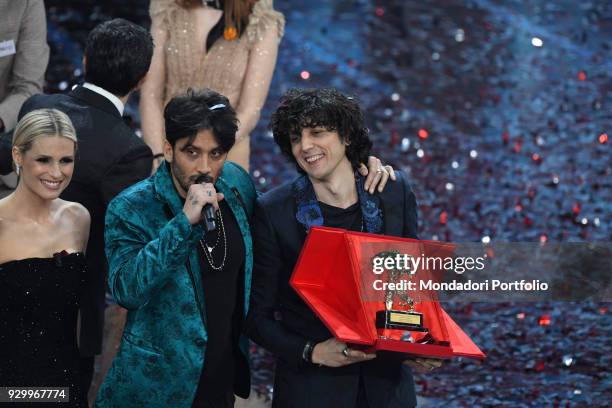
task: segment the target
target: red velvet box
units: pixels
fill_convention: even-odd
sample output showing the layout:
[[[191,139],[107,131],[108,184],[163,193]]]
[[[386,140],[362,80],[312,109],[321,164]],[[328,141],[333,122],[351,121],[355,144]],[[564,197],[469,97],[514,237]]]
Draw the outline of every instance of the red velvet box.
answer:
[[[399,352],[408,355],[439,358],[451,358],[457,356],[484,359],[485,355],[439,305],[436,293],[419,293],[414,305],[414,311],[423,313],[424,325],[435,340],[436,344],[423,344],[400,340],[398,334],[376,328],[375,320],[376,312],[385,308],[384,301],[367,292],[369,273],[362,273],[368,250],[378,246],[403,248],[429,255],[433,253],[452,253],[452,245],[434,241],[426,241],[354,232],[334,228],[314,227],[310,231],[290,281],[291,285],[334,335],[339,340],[367,350]],[[421,278],[432,271],[418,270]],[[422,334],[411,332],[417,340]]]

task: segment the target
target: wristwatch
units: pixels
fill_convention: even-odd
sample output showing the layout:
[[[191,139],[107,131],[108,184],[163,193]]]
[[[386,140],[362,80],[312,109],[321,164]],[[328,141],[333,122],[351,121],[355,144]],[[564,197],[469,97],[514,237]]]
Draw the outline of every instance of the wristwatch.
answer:
[[[302,358],[304,361],[312,363],[312,354],[314,349],[314,345],[312,341],[307,341],[306,345],[304,347],[302,354]]]

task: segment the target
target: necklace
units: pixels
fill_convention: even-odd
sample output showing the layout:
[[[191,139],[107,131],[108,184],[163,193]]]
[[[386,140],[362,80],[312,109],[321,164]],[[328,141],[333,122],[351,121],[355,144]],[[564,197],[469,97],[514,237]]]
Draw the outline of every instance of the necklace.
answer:
[[[199,240],[200,245],[211,268],[215,270],[222,270],[225,264],[227,255],[227,245],[226,236],[222,214],[220,210],[217,212],[220,223],[220,232],[217,236],[217,241],[213,247],[209,247],[208,245],[205,245],[205,238]],[[215,248],[219,240],[219,236],[222,234],[223,236],[223,251],[224,249],[223,258],[221,263],[218,267],[214,264],[214,260],[212,256],[212,252]]]
[[[200,241],[204,243],[204,244],[208,250],[208,252],[212,253],[212,252],[217,246],[218,245],[221,234],[220,232],[217,232],[217,236],[215,242],[216,243],[212,246],[209,245],[206,241],[206,237],[204,236],[202,240]],[[217,224],[219,224],[218,219],[219,221],[219,216],[217,215],[221,212],[219,210],[216,214]]]

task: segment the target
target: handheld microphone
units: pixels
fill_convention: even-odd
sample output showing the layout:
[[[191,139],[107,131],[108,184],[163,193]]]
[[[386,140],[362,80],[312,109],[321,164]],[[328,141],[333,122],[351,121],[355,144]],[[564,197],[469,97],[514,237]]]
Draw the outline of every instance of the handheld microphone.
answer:
[[[202,209],[202,220],[201,222],[206,232],[210,232],[216,230],[216,218],[214,209],[211,204],[206,204]],[[194,182],[200,184],[207,183],[212,183],[212,177],[206,174],[204,174],[199,176]]]

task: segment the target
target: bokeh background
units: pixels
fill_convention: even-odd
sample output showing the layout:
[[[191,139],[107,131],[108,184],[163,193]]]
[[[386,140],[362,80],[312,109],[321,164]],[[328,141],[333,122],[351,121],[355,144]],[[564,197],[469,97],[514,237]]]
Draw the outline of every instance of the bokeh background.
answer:
[[[612,3],[604,0],[555,0],[551,1],[485,0],[276,0],[275,7],[286,15],[287,24],[269,96],[258,128],[252,133],[251,173],[259,189],[265,191],[295,176],[295,171],[279,153],[265,125],[281,94],[291,87],[332,86],[357,97],[364,108],[377,156],[408,173],[419,204],[420,238],[462,242],[610,242],[612,207],[610,133],[612,118]],[[434,373],[415,376],[422,406],[545,406],[558,407],[607,406],[612,398],[611,353],[612,320],[607,302],[549,303],[455,303],[445,306],[489,357],[484,363],[456,359]],[[79,82],[83,44],[88,31],[101,21],[119,16],[149,27],[148,0],[46,0],[51,58],[46,78],[46,92],[62,92]],[[253,347],[254,381],[258,392],[270,396],[273,358]],[[128,107],[136,130],[139,125],[136,97]]]

